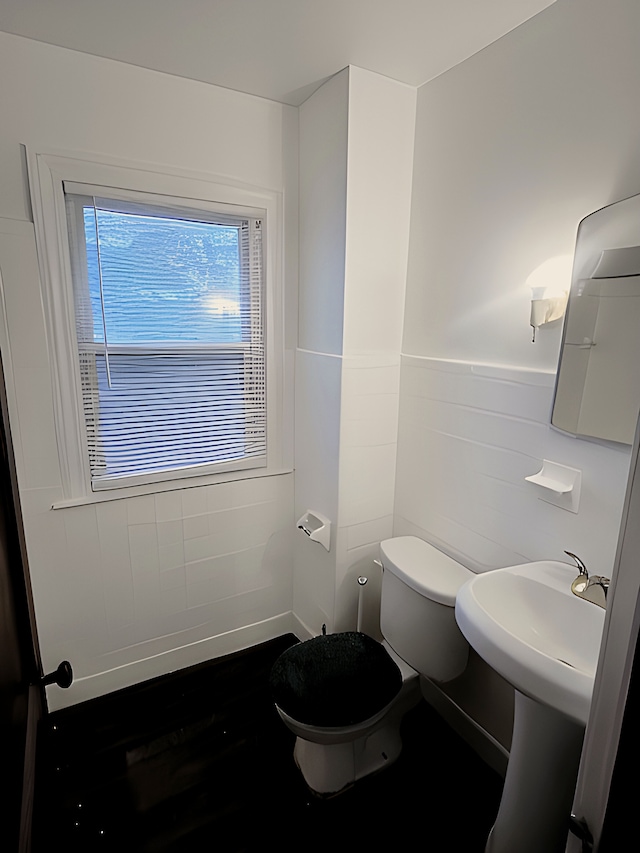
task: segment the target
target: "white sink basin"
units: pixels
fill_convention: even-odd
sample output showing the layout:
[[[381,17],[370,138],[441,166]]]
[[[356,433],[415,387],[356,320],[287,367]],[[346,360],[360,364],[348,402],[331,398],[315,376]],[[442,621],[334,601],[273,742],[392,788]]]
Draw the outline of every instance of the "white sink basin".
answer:
[[[605,612],[603,608],[579,598],[571,592],[571,584],[577,573],[576,567],[565,563],[550,561],[540,561],[478,574],[458,591],[455,610],[460,629],[472,647],[487,663],[523,694],[558,711],[578,723],[586,726],[603,629]]]

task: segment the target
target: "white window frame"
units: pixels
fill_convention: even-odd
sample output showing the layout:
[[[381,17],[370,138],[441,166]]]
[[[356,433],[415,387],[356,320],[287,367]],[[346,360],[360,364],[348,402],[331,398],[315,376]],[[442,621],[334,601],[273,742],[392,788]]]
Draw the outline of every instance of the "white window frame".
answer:
[[[201,482],[215,482],[242,477],[271,475],[285,470],[283,441],[284,363],[283,293],[281,248],[282,238],[282,201],[280,192],[182,172],[173,172],[55,153],[27,153],[27,157],[46,325],[51,363],[55,423],[65,503],[80,503],[118,491],[119,496],[146,493],[182,485],[195,485]],[[217,463],[155,474],[119,478],[98,491],[92,489],[88,455],[76,337],[69,240],[63,186],[64,182],[108,188],[110,198],[128,200],[142,192],[149,203],[219,211],[222,205],[234,213],[246,208],[264,211],[265,231],[263,272],[265,281],[264,330],[265,334],[267,433],[267,463],[258,468],[229,463]]]

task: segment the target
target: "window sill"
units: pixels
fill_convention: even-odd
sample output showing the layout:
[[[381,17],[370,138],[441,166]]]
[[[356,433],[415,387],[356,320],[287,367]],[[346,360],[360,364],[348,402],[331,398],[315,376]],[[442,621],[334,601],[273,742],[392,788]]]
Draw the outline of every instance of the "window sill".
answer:
[[[293,473],[293,468],[285,468],[271,469],[263,468],[197,477],[170,480],[143,485],[100,491],[76,498],[58,501],[52,503],[51,510],[58,510],[153,494],[202,487],[243,480],[287,475]]]

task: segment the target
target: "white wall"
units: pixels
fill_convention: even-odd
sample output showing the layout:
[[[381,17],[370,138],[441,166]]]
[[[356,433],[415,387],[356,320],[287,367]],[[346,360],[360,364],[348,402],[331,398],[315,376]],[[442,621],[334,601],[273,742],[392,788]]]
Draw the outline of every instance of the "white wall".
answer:
[[[490,47],[419,89],[413,204],[403,350],[408,357],[403,375],[410,395],[423,394],[422,412],[406,410],[397,487],[397,514],[444,540],[476,567],[493,567],[519,556],[558,558],[566,546],[606,573],[613,563],[628,463],[628,449],[577,440],[549,429],[548,421],[562,325],[540,329],[534,344],[528,322],[530,292],[525,279],[548,257],[572,253],[579,221],[589,213],[620,198],[640,192],[640,117],[635,107],[640,76],[638,48],[640,9],[634,0],[561,0]],[[583,469],[581,508],[578,516],[539,502],[537,487],[522,481],[545,458]],[[436,493],[441,493],[439,521],[435,516]],[[422,509],[411,510],[412,495],[422,502]],[[449,517],[454,527],[444,536],[445,519]],[[460,496],[454,507],[451,501],[452,487]],[[430,431],[420,436],[421,421]]]
[[[345,69],[330,79],[299,108],[300,179],[299,238],[300,244],[299,327],[298,346],[313,353],[342,354],[345,263],[348,126],[349,94],[349,71]]]
[[[299,335],[296,355],[295,426],[295,508],[297,520],[308,509],[317,511],[334,522],[330,553],[298,532],[295,539],[294,583],[294,611],[308,635],[319,634],[324,623],[333,631],[335,584],[335,522],[338,512],[340,433],[340,409],[345,270],[349,72],[346,68],[329,80],[299,108],[299,160],[300,166],[299,219]]]
[[[62,659],[70,659],[77,679],[69,691],[50,688],[49,705],[53,708],[259,641],[289,629],[292,593],[293,474],[190,488],[52,511],[51,504],[63,498],[53,419],[51,378],[22,145],[33,151],[81,152],[137,165],[151,164],[197,175],[209,175],[277,191],[284,197],[287,342],[295,344],[297,252],[297,110],[271,102],[0,33],[0,56],[2,133],[0,141],[0,217],[3,221],[0,254],[6,316],[3,356],[12,365],[7,374],[19,481],[39,634],[45,669],[54,669]],[[281,413],[288,447],[292,444],[291,408]],[[287,382],[292,383],[292,351],[287,358]]]
[[[401,337],[409,222],[416,90],[359,68],[349,66],[326,83],[300,107],[300,346],[296,361],[296,512],[316,508],[333,521],[330,553],[299,535],[296,540],[294,611],[311,633],[318,633],[325,621],[329,630],[355,629],[359,574],[373,575],[370,592],[378,580],[372,560],[378,556],[378,542],[392,533]]]
[[[573,252],[578,223],[584,216],[608,204],[640,191],[640,164],[637,153],[640,116],[634,107],[638,84],[638,4],[633,0],[560,0],[479,53],[419,89],[409,285],[405,318],[404,351],[413,354],[551,369],[555,369],[560,330],[543,335],[531,346],[527,277],[548,258]]]
[[[394,532],[415,532],[441,546],[476,571],[542,558],[563,559],[564,548],[578,553],[592,571],[609,575],[613,567],[629,463],[629,448],[579,440],[551,430],[549,420],[561,331],[560,323],[539,330],[535,344],[530,343],[528,275],[550,257],[572,253],[579,221],[595,209],[640,191],[640,114],[636,106],[640,87],[640,5],[634,0],[560,0],[536,17],[419,90],[409,264],[406,300]],[[582,493],[578,515],[543,502],[540,488],[523,480],[539,469],[544,458],[582,469]]]
[[[350,70],[345,282],[341,419],[336,607],[336,623],[340,628],[355,627],[358,575],[370,576],[372,586],[380,579],[372,560],[379,557],[379,542],[392,534],[400,375],[400,361],[409,233],[416,103],[416,89],[354,66]]]
[[[618,534],[629,461],[629,449],[570,438],[548,427],[554,383],[554,374],[514,367],[494,366],[404,356],[402,374],[396,504],[396,532],[425,532],[429,538],[476,572],[538,559],[566,559],[564,549],[579,554],[593,571],[611,575]],[[578,513],[547,503],[545,489],[524,480],[539,470],[544,458],[583,471]]]
[[[2,136],[0,140],[0,218],[4,218],[1,263],[5,296],[10,395],[29,553],[44,662],[49,670],[67,656],[79,677],[69,694],[50,692],[53,707],[241,644],[280,631],[279,615],[294,609],[305,627],[351,627],[356,593],[349,584],[362,565],[371,569],[377,541],[390,533],[416,532],[478,569],[574,550],[603,572],[613,561],[629,451],[571,439],[548,429],[551,389],[560,341],[560,325],[539,331],[537,344],[530,344],[528,275],[549,257],[572,252],[578,221],[600,206],[640,191],[640,115],[635,105],[640,81],[640,6],[633,0],[559,0],[548,10],[419,90],[415,158],[412,164],[414,91],[361,69],[347,69],[323,86],[301,109],[300,332],[296,361],[298,411],[296,504],[294,517],[291,475],[51,512],[51,503],[62,498],[52,414],[51,385],[24,163],[20,146],[82,152],[217,175],[284,193],[287,343],[296,345],[297,111],[268,101],[0,34]],[[536,470],[543,457],[574,465],[583,470],[583,496],[577,516],[542,502],[523,476]],[[309,506],[329,514],[337,526],[330,555],[292,531],[296,514]],[[402,312],[410,193],[413,197],[406,304]],[[397,472],[392,466],[401,398]],[[293,595],[290,533],[297,552]],[[258,537],[244,550],[247,523]],[[402,383],[399,338],[404,320]],[[385,253],[374,254],[386,234]]]

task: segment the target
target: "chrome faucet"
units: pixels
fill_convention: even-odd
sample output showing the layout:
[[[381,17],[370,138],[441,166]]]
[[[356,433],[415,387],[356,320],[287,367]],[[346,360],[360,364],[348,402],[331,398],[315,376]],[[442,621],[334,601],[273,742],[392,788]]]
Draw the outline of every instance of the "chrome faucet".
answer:
[[[576,562],[578,569],[578,575],[571,584],[571,590],[575,595],[601,607],[606,609],[607,599],[607,594],[610,583],[610,579],[606,577],[598,575],[589,575],[585,565],[581,559],[569,551],[564,552]]]

